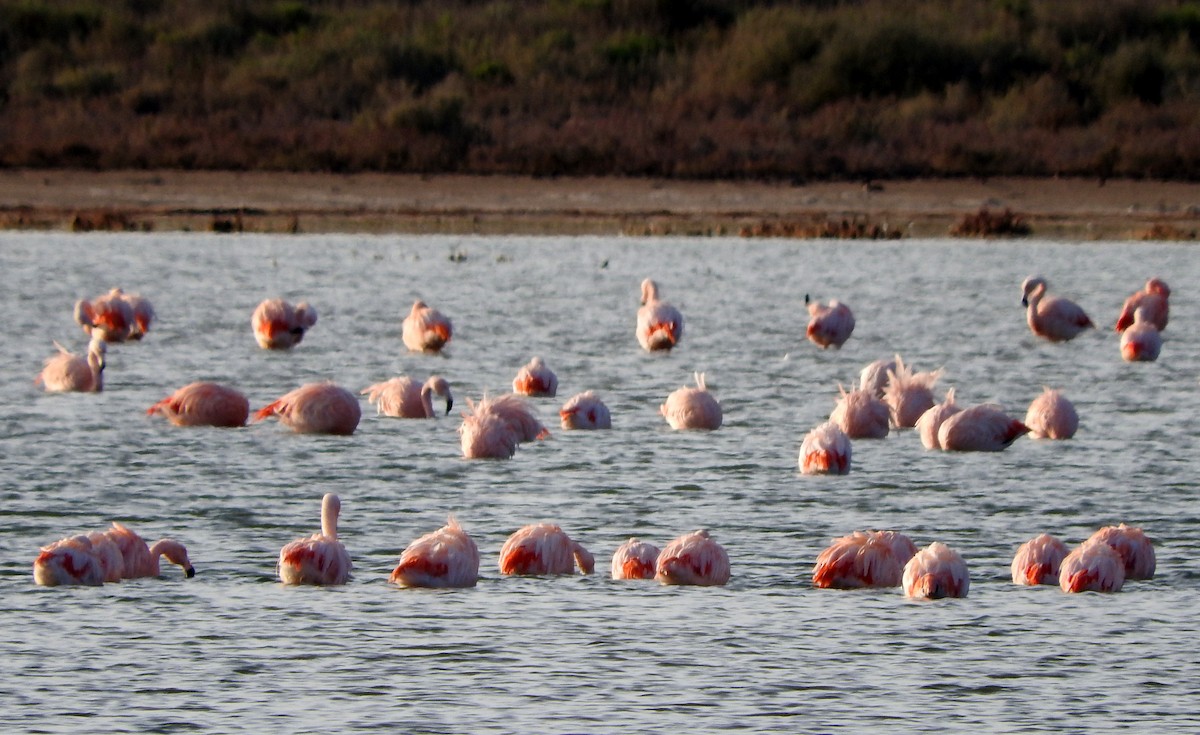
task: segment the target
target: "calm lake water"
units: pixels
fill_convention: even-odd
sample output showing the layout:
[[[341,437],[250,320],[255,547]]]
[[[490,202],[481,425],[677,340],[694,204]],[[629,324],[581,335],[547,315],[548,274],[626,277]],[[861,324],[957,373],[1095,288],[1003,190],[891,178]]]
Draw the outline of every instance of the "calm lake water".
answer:
[[[866,243],[702,239],[0,234],[0,299],[9,324],[0,358],[0,704],[6,730],[32,732],[358,732],[509,733],[826,732],[839,727],[884,732],[1179,732],[1200,730],[1198,478],[1200,263],[1194,246],[1175,244],[915,241]],[[1062,389],[1081,414],[1080,433],[1070,442],[1019,441],[998,455],[926,452],[912,430],[854,444],[853,470],[844,477],[806,477],[796,469],[800,440],[833,409],[838,383],[852,384],[865,364],[896,353],[920,370],[946,368],[935,394],[955,385],[960,404],[995,401],[1019,417],[1045,384]],[[145,408],[188,382],[207,378],[241,388],[256,408],[305,382],[329,379],[355,391],[396,374],[448,378],[457,403],[452,415],[425,422],[381,418],[364,402],[364,419],[353,437],[294,436],[274,420],[236,430],[181,429],[145,415]],[[602,573],[614,549],[632,534],[658,544],[702,526],[728,549],[734,574],[727,588],[669,588],[606,578],[502,578],[495,569],[499,547],[513,530],[539,520],[556,522],[595,554]],[[939,539],[960,551],[971,569],[970,597],[930,603],[907,601],[899,591],[821,591],[810,587],[811,564],[830,539],[864,527],[901,529],[922,546]],[[1014,586],[1008,564],[1021,541],[1048,531],[1074,545],[1101,525],[1141,525],[1157,544],[1158,575],[1110,596]],[[88,588],[39,588],[30,568],[41,544],[122,520],[150,540],[170,535],[187,545],[197,572]],[[102,395],[46,395],[32,384],[55,339],[81,352],[87,340],[72,319],[73,303],[118,285],[150,297],[160,317],[143,343],[111,346]],[[534,401],[553,437],[521,448],[511,461],[464,461],[456,432],[467,399],[508,391],[516,370],[537,354],[559,375],[559,397]],[[409,541],[440,526],[452,511],[477,541],[483,557],[479,587],[460,591],[400,590],[385,580]],[[343,498],[340,532],[356,566],[351,583],[338,589],[284,588],[273,573],[280,546],[319,529],[319,498],[331,490]],[[1152,365],[1122,363],[1112,326],[1124,298],[1156,274],[1176,289],[1162,357]],[[1100,328],[1058,346],[1034,338],[1025,326],[1019,284],[1033,272],[1085,307]],[[312,303],[320,321],[290,354],[257,348],[248,321],[257,302],[273,295]],[[633,335],[640,280],[652,276],[686,318],[685,338],[669,356],[642,353]],[[700,370],[725,410],[725,426],[713,433],[672,433],[657,406]],[[447,357],[408,354],[400,342],[400,321],[418,297],[452,317],[456,330]],[[858,326],[843,350],[821,351],[805,339],[804,294],[850,304]],[[590,388],[601,394],[613,413],[608,433],[558,430],[557,410],[570,395]]]

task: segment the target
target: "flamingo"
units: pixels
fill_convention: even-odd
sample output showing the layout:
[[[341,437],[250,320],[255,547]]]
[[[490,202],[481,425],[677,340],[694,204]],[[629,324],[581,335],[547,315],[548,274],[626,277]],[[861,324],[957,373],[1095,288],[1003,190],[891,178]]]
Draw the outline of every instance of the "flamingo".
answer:
[[[338,539],[337,526],[341,503],[339,497],[333,493],[323,495],[321,517],[321,533],[298,539],[284,546],[279,553],[278,574],[284,584],[340,585],[347,583],[352,567],[351,558],[345,547]]]
[[[149,301],[140,296],[126,294],[119,288],[113,288],[110,292],[91,301],[80,300],[75,303],[74,314],[76,322],[80,324],[86,334],[97,337],[106,342],[123,342],[129,339],[141,339],[154,317],[153,309]]]
[[[1122,332],[1133,324],[1135,311],[1140,308],[1146,309],[1145,318],[1161,332],[1167,327],[1169,308],[1168,301],[1170,290],[1167,284],[1159,278],[1151,278],[1147,282],[1143,290],[1136,292],[1127,298],[1115,326],[1115,331]]]
[[[868,438],[885,438],[889,431],[890,412],[888,406],[868,390],[859,389],[848,392],[839,384],[840,398],[829,420],[838,425],[849,439]]]
[[[967,596],[970,583],[967,565],[958,553],[941,542],[934,542],[918,552],[904,565],[902,583],[906,597],[925,599],[939,599],[948,597],[961,598]]]
[[[1043,393],[1032,401],[1027,411],[1024,422],[1029,429],[1031,438],[1066,439],[1072,438],[1077,431],[1079,420],[1073,404],[1059,391],[1044,386]]]
[[[1052,534],[1044,533],[1021,544],[1015,554],[1010,568],[1012,581],[1016,584],[1033,586],[1046,584],[1057,585],[1059,581],[1059,574],[1062,561],[1069,553],[1067,546]]]
[[[106,365],[106,343],[98,336],[93,336],[88,347],[87,356],[83,357],[69,351],[57,342],[53,342],[59,352],[46,360],[43,369],[35,379],[35,384],[41,384],[47,392],[100,392],[103,388],[103,371]]]
[[[288,350],[301,342],[307,330],[317,323],[317,311],[306,302],[302,302],[294,306],[283,299],[266,299],[258,305],[252,316],[252,327],[257,342],[263,349]]]
[[[361,417],[361,408],[357,397],[349,391],[330,382],[306,384],[286,394],[255,412],[252,420],[256,422],[275,415],[294,432],[345,435],[353,434]]]
[[[517,375],[513,381],[513,393],[537,397],[555,397],[557,389],[557,376],[545,364],[541,357],[534,356],[528,364],[520,368]]]
[[[445,400],[445,412],[447,416],[453,407],[453,399],[448,382],[440,376],[434,374],[422,385],[405,375],[375,384],[364,389],[359,393],[368,395],[368,401],[376,406],[378,414],[400,418],[434,418],[433,396],[437,395]]]
[[[682,337],[684,324],[682,314],[672,305],[659,299],[657,282],[647,278],[641,282],[641,305],[637,313],[636,336],[641,346],[647,351],[671,350]]]
[[[656,563],[655,579],[665,585],[721,586],[727,583],[730,577],[730,563],[727,551],[704,530],[699,530],[679,536],[666,545],[658,556]]]
[[[33,564],[33,575],[36,584],[44,586],[76,585],[99,586],[105,582],[105,572],[100,559],[94,552],[92,544],[87,535],[78,535],[62,539],[41,548]]]
[[[1099,540],[1089,539],[1069,553],[1060,563],[1058,579],[1060,588],[1065,592],[1075,593],[1087,591],[1106,592],[1118,592],[1122,589],[1125,579],[1125,568],[1120,554],[1110,545]]]
[[[843,475],[849,473],[851,465],[851,442],[844,432],[833,421],[828,421],[811,430],[805,437],[800,448],[799,463],[802,474],[830,474]]]
[[[130,306],[133,312],[134,319],[128,339],[140,340],[145,336],[156,316],[152,303],[146,298],[138,294],[126,294],[122,292],[122,297]],[[119,291],[121,289],[113,289]]]
[[[405,587],[465,588],[475,586],[479,575],[480,556],[476,544],[451,515],[446,525],[415,540],[402,552],[398,563],[389,578],[391,582]]]
[[[1156,564],[1156,556],[1152,544],[1141,528],[1131,527],[1123,523],[1117,526],[1107,526],[1097,530],[1088,541],[1102,541],[1115,549],[1122,560],[1126,579],[1141,580],[1154,578]]]
[[[104,573],[104,583],[117,582],[124,578],[124,556],[122,550],[108,533],[103,531],[92,531],[86,535],[91,544],[92,552],[99,560]]]
[[[938,430],[938,443],[941,448],[948,451],[1001,451],[1013,443],[1019,437],[1029,432],[1029,428],[1021,422],[1009,416],[998,406],[990,404],[983,404],[964,409],[945,419]]]
[[[1045,296],[1047,285],[1046,280],[1040,276],[1030,276],[1023,281],[1022,288],[1023,294],[1022,305],[1027,307],[1027,323],[1034,334],[1053,342],[1067,341],[1072,339],[1085,329],[1095,326],[1082,308],[1070,300],[1063,298]]]
[[[898,587],[901,583],[904,565],[913,554],[908,555],[902,560],[898,557],[890,537],[876,532],[857,531],[835,540],[818,555],[812,574],[813,585],[822,588],[851,589],[869,587]]]
[[[249,402],[245,395],[235,389],[211,382],[193,382],[178,389],[171,395],[147,409],[147,415],[162,414],[175,426],[195,426],[240,427],[245,425],[249,414]]]
[[[463,413],[463,420],[458,429],[462,453],[465,458],[474,459],[508,459],[514,455],[519,441],[517,432],[504,417],[494,412],[489,399],[485,398],[476,404],[468,398],[469,413]]]
[[[602,400],[592,391],[586,391],[570,398],[563,406],[559,413],[562,428],[566,430],[611,429],[611,416],[609,410]]]
[[[172,563],[181,567],[187,578],[195,577],[195,571],[189,559],[186,548],[179,542],[169,538],[160,539],[150,546],[135,532],[118,522],[113,522],[112,526],[104,534],[112,541],[120,551],[122,558],[122,567],[121,578],[126,579],[146,577],[158,577],[160,573],[160,557],[164,556]]]
[[[417,352],[438,353],[452,337],[452,322],[437,310],[428,306],[422,300],[416,300],[413,305],[408,316],[402,321],[402,338],[405,345],[410,351]]]
[[[594,557],[581,545],[570,538],[558,525],[545,523],[528,525],[513,533],[502,546],[499,558],[499,571],[505,575],[574,575],[575,565],[584,574],[591,574],[594,569]]]
[[[932,407],[923,413],[914,426],[919,433],[923,446],[927,449],[943,449],[939,441],[938,433],[942,424],[949,418],[962,410],[955,402],[955,388],[951,387],[947,392],[943,402]]]
[[[1134,312],[1133,323],[1122,332],[1120,340],[1120,349],[1123,359],[1128,362],[1144,361],[1152,362],[1158,359],[1162,345],[1162,339],[1159,331],[1146,315],[1144,307],[1140,307]]]
[[[895,372],[901,359],[898,354],[891,360],[877,360],[864,367],[860,373],[859,389],[869,391],[877,398],[883,399],[885,390],[889,381],[889,372]]]
[[[611,577],[615,580],[640,579],[654,579],[656,572],[656,564],[660,551],[657,547],[649,543],[640,541],[636,538],[631,538],[616,549],[611,562]]]
[[[918,548],[914,542],[905,534],[897,531],[889,530],[871,532],[886,540],[892,548],[894,554],[902,567],[918,552]]]
[[[696,388],[684,386],[672,392],[660,407],[660,412],[672,429],[679,430],[697,429],[704,430],[716,430],[722,425],[722,410],[716,399],[707,390],[704,373],[696,372],[694,376]]]
[[[518,442],[526,442],[544,439],[550,436],[549,432],[538,418],[534,410],[527,400],[516,394],[506,394],[498,397],[489,399],[485,398],[481,403],[507,423],[516,435]]]
[[[883,397],[891,412],[892,424],[898,428],[914,427],[921,415],[936,404],[931,390],[943,374],[944,370],[940,368],[934,371],[916,373],[897,355],[895,369],[888,372],[888,382]]]
[[[806,294],[805,301],[810,317],[806,331],[808,339],[824,349],[831,346],[840,348],[851,335],[855,325],[855,321],[851,310],[844,304],[832,299],[827,306],[816,302],[811,302]]]

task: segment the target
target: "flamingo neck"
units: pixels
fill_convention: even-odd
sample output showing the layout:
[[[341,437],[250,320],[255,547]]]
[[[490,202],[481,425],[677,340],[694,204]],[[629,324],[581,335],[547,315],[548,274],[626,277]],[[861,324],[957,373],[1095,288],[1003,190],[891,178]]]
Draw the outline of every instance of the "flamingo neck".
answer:
[[[336,495],[331,493],[324,496],[322,507],[322,534],[333,539],[337,539],[337,523],[340,510],[340,501]]]

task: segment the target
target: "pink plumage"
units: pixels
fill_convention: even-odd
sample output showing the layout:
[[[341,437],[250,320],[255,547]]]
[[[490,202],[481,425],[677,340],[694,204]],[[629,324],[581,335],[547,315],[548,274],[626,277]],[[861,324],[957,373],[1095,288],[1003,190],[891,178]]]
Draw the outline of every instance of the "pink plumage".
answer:
[[[562,428],[568,430],[611,429],[611,414],[605,403],[592,391],[587,391],[573,396],[564,404],[559,413]]]
[[[683,318],[679,310],[670,304],[659,299],[657,282],[647,278],[641,283],[641,305],[637,313],[636,336],[641,346],[648,351],[670,350],[678,343],[683,334]]]
[[[633,579],[653,579],[656,573],[656,565],[660,550],[655,546],[649,543],[641,541],[636,538],[630,538],[615,550],[611,563],[611,577],[618,580]]]
[[[110,292],[91,301],[83,300],[76,302],[74,312],[75,319],[89,336],[108,342],[124,342],[129,339],[141,339],[153,318],[153,309],[148,301],[137,295],[127,295],[119,288],[114,288]]]
[[[352,565],[350,555],[338,538],[338,520],[341,505],[339,497],[331,492],[323,495],[321,517],[321,533],[293,541],[281,549],[277,568],[281,582],[291,585],[307,584],[314,585],[340,585],[346,583],[350,576]]]
[[[476,544],[452,515],[446,525],[415,540],[402,552],[398,563],[390,576],[390,581],[400,586],[413,587],[462,588],[475,586],[479,575],[480,556]]]
[[[1129,296],[1124,303],[1115,325],[1115,331],[1122,332],[1132,325],[1134,320],[1134,315],[1137,309],[1143,309],[1146,319],[1156,327],[1160,332],[1167,327],[1169,312],[1169,306],[1168,302],[1170,290],[1167,284],[1159,278],[1151,278],[1146,283],[1144,289]]]
[[[925,599],[958,598],[967,597],[970,583],[967,565],[958,553],[941,542],[934,542],[925,548],[919,551],[908,561],[903,570],[902,584],[906,597]]]
[[[378,414],[399,418],[434,418],[433,396],[436,395],[445,400],[445,413],[448,415],[453,406],[453,398],[448,382],[440,376],[434,374],[422,384],[407,376],[394,377],[386,381],[374,384],[364,389],[359,393],[368,396],[368,402],[376,406]]]
[[[727,583],[731,575],[729,558],[725,549],[704,530],[697,530],[674,539],[661,550],[656,562],[655,579],[665,585],[721,586]]]
[[[168,397],[150,407],[146,415],[164,415],[173,425],[182,426],[242,427],[246,423],[249,413],[249,402],[245,395],[235,389],[212,382],[194,382],[180,388]]]
[[[1028,326],[1034,334],[1053,342],[1067,341],[1072,339],[1084,330],[1095,326],[1080,306],[1065,298],[1046,296],[1047,284],[1046,280],[1039,276],[1029,276],[1022,284],[1022,303],[1027,309],[1026,317]]]
[[[361,408],[358,398],[347,390],[329,382],[307,384],[288,393],[254,413],[253,420],[258,421],[276,415],[280,421],[296,433],[347,435],[353,434],[361,418]]]
[[[105,579],[105,572],[100,560],[93,551],[92,543],[86,535],[78,535],[65,538],[41,548],[33,564],[33,574],[36,584],[44,586],[76,585],[95,586],[103,585]]]
[[[317,321],[317,311],[304,301],[294,306],[281,298],[266,299],[258,305],[252,315],[252,328],[256,341],[262,349],[287,350],[300,343],[307,332]]]
[[[901,357],[897,354],[893,360],[875,360],[861,370],[860,375],[859,389],[868,391],[877,398],[883,399],[886,387],[889,381],[889,372],[895,372]]]
[[[458,429],[460,436],[460,444],[463,457],[471,459],[508,459],[514,455],[519,441],[517,431],[500,415],[493,411],[489,399],[484,399],[477,403],[468,398],[467,401],[470,412],[463,412],[463,420]]]
[[[801,445],[799,457],[799,466],[802,474],[846,474],[850,472],[852,452],[850,439],[833,421],[828,421],[809,431]]]
[[[1139,308],[1135,311],[1132,323],[1121,333],[1120,344],[1120,351],[1123,359],[1128,362],[1152,362],[1157,360],[1160,354],[1162,346],[1162,339],[1158,329],[1147,317],[1143,309]]]
[[[1058,585],[1060,567],[1063,560],[1069,553],[1067,546],[1060,540],[1048,533],[1043,533],[1023,543],[1016,552],[1010,566],[1011,577],[1014,584],[1035,586],[1045,584]]]
[[[160,577],[160,557],[165,557],[171,562],[181,567],[188,578],[194,577],[195,571],[189,559],[186,548],[180,542],[167,538],[161,539],[150,545],[135,532],[119,522],[113,522],[111,527],[105,534],[121,552],[122,560],[122,578],[127,579],[145,577]]]
[[[1101,541],[1114,548],[1122,559],[1126,579],[1141,580],[1153,578],[1156,568],[1156,555],[1152,544],[1141,528],[1131,527],[1123,523],[1117,526],[1107,526],[1097,530],[1088,541]]]
[[[410,351],[434,353],[440,352],[453,336],[453,327],[451,321],[438,310],[428,306],[425,302],[417,299],[412,306],[409,315],[402,321],[402,341]]]
[[[884,438],[889,434],[890,414],[888,406],[868,390],[853,390],[848,392],[839,384],[840,397],[829,418],[851,439],[866,438]]]
[[[919,434],[923,445],[927,449],[943,449],[939,439],[939,432],[942,425],[949,418],[963,410],[955,403],[955,388],[951,387],[947,392],[943,402],[932,407],[925,411],[916,422],[915,427]]]
[[[577,564],[582,574],[591,574],[594,569],[594,557],[581,545],[570,538],[558,525],[545,523],[528,525],[511,534],[502,547],[499,558],[499,571],[505,575],[573,575]]]
[[[901,585],[904,564],[911,558],[912,552],[900,559],[895,546],[895,537],[876,532],[857,531],[835,540],[818,555],[812,574],[813,586],[825,588],[850,589],[876,587],[896,587]]]
[[[1023,423],[1006,414],[999,406],[984,404],[964,409],[947,418],[941,425],[938,431],[938,443],[942,449],[949,451],[1001,451],[1011,445],[1016,439],[1030,430]]]
[[[1043,392],[1032,401],[1027,411],[1024,422],[1029,429],[1031,438],[1071,439],[1077,431],[1079,422],[1078,415],[1072,402],[1059,391],[1045,386]]]
[[[704,373],[696,372],[694,376],[696,387],[683,386],[669,394],[665,403],[660,406],[660,412],[672,429],[681,430],[716,430],[722,425],[723,414],[719,403],[707,389]]]
[[[1069,553],[1063,560],[1059,569],[1059,586],[1065,592],[1075,593],[1088,591],[1105,592],[1118,592],[1122,589],[1125,579],[1124,564],[1118,552],[1112,547],[1101,540],[1089,539]]]
[[[846,305],[836,300],[831,300],[826,306],[816,302],[810,302],[806,294],[806,304],[810,317],[806,330],[808,339],[824,349],[830,347],[840,348],[852,334],[855,324],[852,312]]]
[[[897,355],[895,369],[888,372],[889,380],[884,392],[884,400],[890,409],[892,425],[899,428],[913,427],[922,415],[936,404],[932,389],[943,373],[943,369],[916,373]]]
[[[35,384],[41,384],[46,392],[100,392],[103,388],[103,374],[106,364],[106,346],[104,341],[98,337],[93,337],[89,344],[86,356],[81,356],[70,352],[56,342],[57,353],[46,360],[42,370],[35,379]]]
[[[541,357],[535,355],[529,363],[520,368],[512,384],[514,394],[518,394],[537,397],[552,397],[556,396],[558,380],[555,374],[545,363]]]

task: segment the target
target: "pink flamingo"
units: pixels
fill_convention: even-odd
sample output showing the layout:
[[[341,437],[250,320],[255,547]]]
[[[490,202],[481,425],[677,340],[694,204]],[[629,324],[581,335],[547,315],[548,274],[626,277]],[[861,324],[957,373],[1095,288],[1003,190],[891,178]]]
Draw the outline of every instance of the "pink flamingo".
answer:
[[[598,396],[592,391],[587,391],[575,395],[568,400],[559,412],[562,428],[566,430],[611,429],[611,416],[608,408]]]
[[[684,386],[672,392],[660,407],[660,412],[672,429],[679,430],[697,429],[702,430],[716,430],[721,426],[723,418],[720,405],[707,389],[704,373],[696,372],[694,376],[696,388]]]
[[[868,390],[855,390],[848,392],[839,384],[840,398],[829,420],[838,425],[849,439],[868,438],[885,438],[889,431],[890,412],[888,406]]]
[[[468,404],[472,413],[463,413],[463,421],[458,429],[462,453],[465,458],[474,459],[508,459],[514,455],[519,442],[516,432],[504,418],[490,410],[486,398],[477,404],[468,399]]]
[[[245,425],[249,414],[249,402],[245,395],[235,389],[211,382],[193,382],[178,389],[172,395],[147,408],[147,415],[162,414],[175,426],[195,426],[240,427]]]
[[[1117,526],[1109,526],[1099,529],[1090,537],[1088,541],[1102,541],[1115,549],[1122,560],[1126,579],[1141,580],[1154,578],[1156,566],[1156,556],[1152,544],[1141,528],[1131,527],[1123,523]]]
[[[391,582],[404,587],[463,588],[475,586],[479,575],[480,555],[475,543],[452,515],[445,526],[415,539],[402,553],[398,563],[389,578]]]
[[[655,579],[665,585],[721,586],[727,583],[731,575],[729,558],[725,549],[704,530],[698,530],[680,536],[665,546],[657,558]]]
[[[943,374],[943,369],[928,372],[914,373],[897,354],[896,359],[896,368],[888,373],[889,380],[885,390],[884,399],[891,412],[892,424],[899,429],[913,427],[922,414],[936,404],[932,391],[933,387]]]
[[[448,382],[440,376],[434,374],[423,385],[406,376],[396,377],[384,382],[379,382],[364,389],[359,393],[368,395],[368,401],[377,406],[377,413],[391,417],[404,418],[434,418],[433,396],[437,395],[445,400],[445,412],[447,416],[453,407],[453,399]]]
[[[1059,584],[1059,572],[1062,561],[1069,553],[1067,546],[1051,534],[1043,533],[1023,543],[1015,553],[1010,569],[1012,581],[1016,584],[1033,586],[1046,584],[1055,585]]]
[[[1034,438],[1065,439],[1072,438],[1077,431],[1079,420],[1074,405],[1059,391],[1044,386],[1043,393],[1032,401],[1027,411],[1024,422],[1030,431],[1030,436]]]
[[[1001,451],[1013,443],[1019,437],[1029,432],[1029,428],[1021,422],[1007,415],[998,405],[984,404],[964,409],[945,419],[938,431],[938,443],[941,448],[948,451]]]
[[[806,331],[808,339],[824,349],[831,346],[840,348],[851,335],[856,322],[851,311],[846,305],[832,299],[826,307],[818,302],[811,302],[806,294],[805,301],[810,317]]]
[[[36,584],[44,586],[76,585],[99,586],[105,582],[105,572],[100,559],[94,552],[92,543],[85,534],[65,538],[41,548],[33,564],[33,575]]]
[[[656,546],[639,540],[635,538],[631,538],[616,549],[611,562],[611,578],[615,580],[640,579],[654,579],[656,572],[656,564],[660,551]]]
[[[149,327],[149,320],[153,318],[153,310],[149,303],[139,296],[134,297],[138,302],[133,301],[119,288],[114,288],[110,292],[91,301],[80,300],[75,303],[74,318],[82,327],[85,333],[107,342],[123,342],[131,338],[139,339],[144,332],[138,325],[138,317],[134,307],[134,303],[145,302],[140,307],[146,320],[145,329]],[[145,316],[148,311],[149,317]]]
[[[1120,555],[1113,547],[1102,541],[1089,539],[1069,553],[1061,562],[1058,578],[1060,588],[1065,592],[1075,593],[1087,591],[1106,592],[1118,592],[1122,589],[1125,579],[1125,569]]]
[[[341,504],[338,495],[331,493],[323,495],[321,518],[321,533],[293,541],[281,548],[278,564],[278,574],[284,584],[340,585],[347,582],[352,568],[351,556],[338,538],[337,527]]]
[[[259,421],[274,415],[294,432],[345,435],[354,434],[361,417],[361,407],[356,395],[330,382],[307,384],[288,393],[254,413],[252,421]]]
[[[594,557],[581,545],[570,538],[558,525],[544,523],[527,525],[513,533],[502,546],[499,558],[499,571],[505,575],[572,575],[577,564],[582,574],[591,574],[594,569]]]
[[[940,542],[934,542],[918,552],[904,565],[902,583],[906,597],[925,599],[958,598],[967,597],[970,581],[966,563],[957,552]]]
[[[295,306],[282,299],[266,299],[258,305],[252,316],[252,327],[257,342],[263,349],[284,350],[290,349],[301,342],[307,330],[317,323],[317,311],[304,301]]]
[[[918,548],[914,542],[906,535],[898,531],[887,530],[871,532],[887,541],[892,548],[894,554],[902,567],[918,552]]]
[[[177,541],[167,538],[161,539],[150,546],[137,533],[120,523],[114,522],[111,527],[105,534],[120,550],[122,558],[122,570],[121,575],[123,579],[160,576],[160,557],[164,556],[172,563],[181,567],[188,578],[195,577],[195,571],[190,561],[185,547]]]
[[[877,360],[864,367],[860,373],[860,390],[868,391],[877,398],[883,399],[889,380],[889,372],[896,372],[898,365],[901,361],[898,354],[891,360]]]
[[[800,448],[799,464],[802,474],[831,474],[840,475],[849,474],[852,454],[850,440],[836,423],[828,421],[811,430],[805,437]]]
[[[529,363],[521,367],[513,381],[513,393],[537,397],[555,397],[557,389],[557,378],[553,371],[547,367],[541,357],[534,356]]]
[[[485,398],[481,403],[507,423],[515,434],[518,442],[526,442],[544,439],[550,436],[548,429],[544,426],[527,400],[516,394],[506,394],[498,397],[489,399]]]
[[[90,341],[86,358],[71,352],[55,341],[54,343],[59,352],[45,361],[43,369],[35,379],[34,383],[43,385],[46,392],[100,392],[103,388],[103,371],[106,365],[106,343],[97,336]]]
[[[1155,326],[1146,316],[1143,308],[1139,307],[1135,312],[1132,324],[1122,332],[1120,340],[1120,349],[1123,359],[1129,362],[1144,361],[1151,362],[1156,360],[1161,352],[1162,340],[1159,330]]]
[[[1095,326],[1083,309],[1073,302],[1064,298],[1045,296],[1047,285],[1046,280],[1040,276],[1029,276],[1022,284],[1023,297],[1022,305],[1027,307],[1027,322],[1032,332],[1052,342],[1069,341],[1084,330]]]
[[[1135,311],[1140,308],[1145,309],[1145,318],[1161,332],[1167,326],[1169,311],[1168,299],[1170,294],[1170,290],[1167,284],[1159,278],[1151,278],[1147,282],[1143,290],[1135,293],[1126,299],[1116,323],[1115,328],[1116,332],[1123,332],[1133,324]]]
[[[669,350],[675,346],[682,337],[684,324],[682,314],[672,305],[659,299],[657,282],[647,278],[641,282],[641,305],[637,313],[636,335],[640,345],[647,351]]]
[[[138,294],[126,294],[122,292],[122,297],[130,306],[133,312],[134,319],[128,339],[140,340],[145,336],[156,316],[152,303],[146,298]],[[120,288],[114,290],[120,292]]]
[[[941,425],[949,418],[962,410],[955,402],[955,388],[951,387],[947,392],[943,402],[932,407],[923,413],[917,421],[915,427],[919,433],[923,446],[927,449],[942,449],[938,436]]]
[[[410,351],[436,353],[440,351],[452,337],[453,330],[451,321],[437,310],[428,306],[422,300],[416,300],[413,305],[408,316],[402,321],[402,338],[405,345]]]
[[[896,587],[901,585],[904,564],[916,553],[916,548],[901,560],[897,555],[892,538],[881,533],[856,531],[835,540],[820,553],[813,568],[812,577],[814,586],[822,588],[851,589],[869,587]]]
[[[117,582],[124,578],[124,556],[122,550],[107,532],[99,531],[94,531],[87,534],[87,538],[91,542],[92,552],[99,560],[104,573],[104,582]]]

